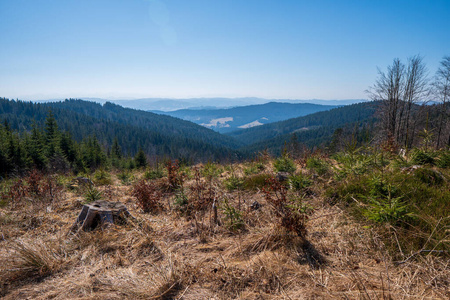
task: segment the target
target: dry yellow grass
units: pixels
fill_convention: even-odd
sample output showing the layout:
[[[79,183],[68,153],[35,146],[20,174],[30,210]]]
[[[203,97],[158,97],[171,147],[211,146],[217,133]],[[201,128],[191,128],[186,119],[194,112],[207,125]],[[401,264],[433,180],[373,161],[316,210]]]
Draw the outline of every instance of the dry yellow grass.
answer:
[[[437,257],[425,256],[397,265],[391,260],[376,232],[358,225],[340,208],[326,204],[319,196],[311,196],[307,200],[315,209],[308,222],[308,236],[304,239],[287,233],[275,225],[275,217],[260,191],[226,193],[215,183],[217,198],[226,196],[236,208],[240,197],[245,230],[234,232],[211,222],[209,212],[186,218],[167,206],[171,199],[161,199],[166,210],[156,215],[142,213],[131,195],[131,188],[115,180],[112,186],[102,188],[111,200],[124,202],[135,219],[124,225],[101,230],[71,234],[69,230],[81,208],[81,198],[68,190],[59,202],[43,206],[25,203],[20,209],[7,207],[0,210],[0,267],[1,295],[4,299],[449,299],[450,261]],[[256,199],[262,206],[258,211],[248,208]],[[219,211],[219,219],[223,219],[223,212]]]

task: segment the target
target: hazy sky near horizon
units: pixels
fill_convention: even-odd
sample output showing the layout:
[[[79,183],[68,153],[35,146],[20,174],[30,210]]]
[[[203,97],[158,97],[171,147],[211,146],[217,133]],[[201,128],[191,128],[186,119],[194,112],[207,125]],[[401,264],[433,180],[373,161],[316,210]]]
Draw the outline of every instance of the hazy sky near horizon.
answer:
[[[364,91],[377,79],[377,66],[383,70],[397,57],[405,61],[408,57],[418,54],[422,55],[431,75],[435,72],[442,57],[450,54],[450,0],[409,1],[385,0],[324,1],[320,0],[49,0],[0,0],[0,97],[29,100],[77,97],[121,98],[125,99],[151,97],[181,98],[200,97],[258,97],[276,99],[335,99],[368,98]]]

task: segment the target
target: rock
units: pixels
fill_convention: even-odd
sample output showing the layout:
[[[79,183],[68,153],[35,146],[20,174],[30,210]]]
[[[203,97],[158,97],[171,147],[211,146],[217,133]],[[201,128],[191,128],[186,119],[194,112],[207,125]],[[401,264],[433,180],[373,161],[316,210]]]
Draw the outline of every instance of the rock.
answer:
[[[91,186],[94,185],[92,181],[88,178],[84,177],[77,177],[73,180],[76,182],[80,185],[87,185]]]
[[[106,227],[112,224],[116,224],[121,221],[125,221],[127,217],[132,217],[123,203],[119,202],[111,202],[103,200],[99,200],[97,201],[83,205],[82,209],[77,219],[72,227],[72,232],[80,228],[85,231],[89,231],[93,230],[99,226]]]
[[[258,210],[261,206],[258,201],[255,200],[251,205],[250,208],[253,210]]]
[[[280,182],[286,182],[288,179],[290,175],[288,172],[278,172],[276,176],[276,179]]]

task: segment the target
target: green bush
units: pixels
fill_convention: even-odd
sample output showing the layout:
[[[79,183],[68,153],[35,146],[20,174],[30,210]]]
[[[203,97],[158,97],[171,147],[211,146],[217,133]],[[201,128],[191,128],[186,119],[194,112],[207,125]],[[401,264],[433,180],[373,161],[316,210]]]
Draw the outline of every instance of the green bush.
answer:
[[[278,172],[285,172],[293,174],[296,170],[296,167],[294,163],[291,159],[286,156],[284,156],[275,160],[274,165],[275,170]]]
[[[446,151],[441,151],[438,156],[436,164],[441,168],[449,168],[450,166],[450,151],[448,150]]]
[[[347,177],[351,175],[360,175],[365,174],[370,171],[377,168],[382,168],[388,164],[388,160],[384,157],[378,153],[366,153],[362,154],[348,153],[340,152],[342,153],[337,153],[334,157],[339,164],[339,168],[335,168],[336,173],[335,177],[339,180]]]
[[[223,172],[223,169],[218,166],[217,164],[211,163],[207,163],[203,168],[201,172],[203,176],[208,178],[212,178],[216,177]]]
[[[311,157],[307,160],[306,164],[307,168],[315,172],[319,175],[321,176],[326,174],[329,172],[330,168],[329,164],[325,161],[316,157]]]
[[[439,171],[424,167],[416,170],[412,173],[403,172],[399,169],[391,168],[369,170],[366,174],[359,176],[350,176],[336,182],[326,190],[326,195],[335,203],[340,202],[360,221],[370,220],[379,223],[387,223],[395,227],[396,237],[395,242],[390,247],[394,254],[398,249],[397,240],[404,251],[419,251],[426,243],[427,247],[443,250],[448,250],[448,244],[442,242],[447,237],[446,229],[450,224],[448,217],[450,213],[450,187],[444,170]],[[391,232],[386,237],[385,242],[390,243]],[[383,226],[377,228],[383,230]]]
[[[144,173],[143,177],[146,179],[150,180],[153,179],[158,179],[163,177],[164,175],[164,174],[161,168],[158,165],[158,167],[151,169],[147,169]]]
[[[94,174],[94,182],[98,185],[108,185],[112,184],[112,181],[110,173],[103,169],[98,169]]]
[[[268,174],[259,174],[251,176],[245,178],[243,184],[244,189],[248,189],[252,190],[261,189],[266,185],[266,181],[271,178],[272,178],[272,176]]]
[[[189,204],[189,200],[185,193],[181,190],[179,190],[175,195],[174,203],[175,209],[176,210],[182,214],[189,214],[190,210],[191,209],[188,209]]]
[[[123,171],[117,175],[118,179],[121,180],[122,184],[127,185],[131,184],[132,180],[133,180],[133,176],[130,172],[126,171]]]
[[[241,178],[233,175],[224,181],[225,186],[228,191],[238,190],[243,188],[244,182],[245,181]]]
[[[298,175],[293,175],[289,177],[289,183],[292,189],[299,191],[311,185],[311,180],[307,178],[304,175],[300,174],[296,174]]]
[[[244,169],[244,174],[247,176],[259,173],[259,171],[257,167],[253,165],[251,165],[245,168]]]
[[[385,198],[369,198],[369,203],[370,207],[365,212],[365,214],[369,220],[372,220],[380,223],[387,222],[393,224],[398,224],[399,221],[414,216],[408,211],[408,206],[403,200],[402,202],[402,197],[391,198],[390,196]]]
[[[434,170],[425,168],[419,168],[415,170],[414,171],[414,176],[422,182],[429,185],[440,185],[444,182],[444,178],[442,174]]]
[[[420,149],[417,149],[413,151],[411,155],[411,161],[415,164],[419,165],[423,165],[427,164],[434,165],[435,163],[434,153]]]
[[[257,162],[258,163],[253,163],[248,166],[249,167],[244,168],[244,174],[248,176],[251,175],[255,174],[260,173],[260,172],[265,170],[265,166],[263,163]]]
[[[369,183],[370,188],[369,195],[366,200],[370,207],[363,212],[369,218],[367,219],[382,223],[387,222],[392,224],[396,224],[400,221],[408,217],[412,218],[412,214],[409,211],[409,206],[402,200],[404,197],[396,186],[383,180],[379,176],[374,176]]]
[[[84,194],[85,199],[85,203],[90,203],[95,201],[100,200],[103,198],[103,194],[93,186],[89,186],[86,191],[85,196]]]
[[[228,203],[227,199],[226,198],[223,202],[222,211],[225,216],[224,219],[226,228],[231,231],[237,231],[243,228],[245,224],[242,217],[242,213]]]

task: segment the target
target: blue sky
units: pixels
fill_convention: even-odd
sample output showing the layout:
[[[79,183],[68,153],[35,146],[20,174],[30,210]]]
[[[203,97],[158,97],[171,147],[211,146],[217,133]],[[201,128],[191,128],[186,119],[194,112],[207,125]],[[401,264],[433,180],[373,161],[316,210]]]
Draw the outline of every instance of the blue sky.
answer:
[[[201,97],[259,97],[277,99],[336,99],[367,98],[365,91],[377,78],[377,66],[384,70],[396,56],[405,61],[409,57],[419,53],[423,57],[432,76],[442,57],[450,54],[450,0],[434,1],[359,0],[355,1],[247,0],[0,0],[0,96],[27,100],[76,97],[130,98],[157,97],[178,98]]]

